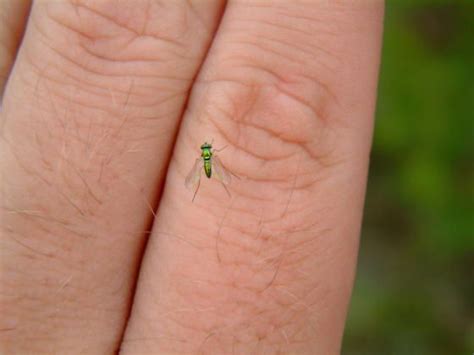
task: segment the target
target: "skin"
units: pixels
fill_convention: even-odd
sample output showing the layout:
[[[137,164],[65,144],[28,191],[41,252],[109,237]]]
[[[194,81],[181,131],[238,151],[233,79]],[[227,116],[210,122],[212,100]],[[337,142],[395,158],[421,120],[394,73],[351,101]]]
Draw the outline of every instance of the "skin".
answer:
[[[354,276],[371,140],[382,28],[383,3],[378,1],[240,1],[195,0],[186,1],[35,1],[27,19],[28,3],[16,7],[17,0],[1,0],[0,11],[13,25],[0,22],[0,44],[4,95],[0,117],[0,344],[1,353],[104,354],[120,352],[126,354],[338,354]],[[212,137],[217,147],[228,146],[219,156],[226,168],[241,178],[229,184],[230,199],[217,181],[204,179],[194,202],[183,180],[200,152],[200,144]]]

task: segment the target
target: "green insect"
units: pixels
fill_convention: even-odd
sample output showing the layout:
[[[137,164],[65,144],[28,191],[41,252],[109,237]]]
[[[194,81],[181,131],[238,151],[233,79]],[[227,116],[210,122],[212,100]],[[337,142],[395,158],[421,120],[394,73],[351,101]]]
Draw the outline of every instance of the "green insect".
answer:
[[[222,164],[216,153],[225,149],[225,147],[219,150],[213,149],[212,144],[206,142],[200,146],[201,154],[196,160],[193,167],[185,179],[185,184],[186,188],[194,190],[194,195],[192,201],[194,201],[200,186],[200,180],[203,169],[207,178],[215,177],[221,182],[227,193],[230,197],[230,193],[226,185],[230,184],[231,180],[231,174]]]

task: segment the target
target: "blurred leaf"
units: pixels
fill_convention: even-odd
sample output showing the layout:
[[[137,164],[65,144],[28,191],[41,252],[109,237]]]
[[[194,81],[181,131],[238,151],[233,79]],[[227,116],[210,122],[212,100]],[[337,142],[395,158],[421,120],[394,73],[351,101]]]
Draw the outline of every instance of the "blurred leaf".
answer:
[[[374,141],[369,180],[358,273],[343,345],[342,354],[469,354],[474,348],[474,327],[472,320],[474,289],[472,274],[474,267],[474,175],[473,171],[474,151],[474,1],[424,1],[400,0],[387,3],[384,43]]]

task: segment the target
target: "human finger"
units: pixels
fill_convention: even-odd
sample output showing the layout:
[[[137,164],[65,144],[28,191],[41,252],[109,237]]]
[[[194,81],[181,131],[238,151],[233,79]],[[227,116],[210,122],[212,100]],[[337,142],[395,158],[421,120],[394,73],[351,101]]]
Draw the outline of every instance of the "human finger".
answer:
[[[166,185],[142,266],[131,316],[122,347],[125,353],[171,353],[240,354],[283,353],[338,354],[353,279],[362,211],[371,136],[382,27],[383,3],[371,1],[346,2],[300,1],[233,1],[229,2],[212,46],[192,91],[189,106],[181,127],[168,173]],[[212,139],[215,147],[229,146],[217,154],[229,171],[241,177],[228,185],[232,198],[228,198],[220,183],[201,177],[200,189],[193,204],[192,193],[184,188],[183,179],[200,152],[199,145]]]
[[[116,351],[128,313],[137,270],[179,122],[193,79],[200,65],[220,16],[221,1],[190,2],[142,1],[102,1],[38,1],[34,3],[25,36],[7,87],[1,114],[0,169],[2,176],[0,259],[2,292],[0,291],[2,352],[9,353],[106,353]]]

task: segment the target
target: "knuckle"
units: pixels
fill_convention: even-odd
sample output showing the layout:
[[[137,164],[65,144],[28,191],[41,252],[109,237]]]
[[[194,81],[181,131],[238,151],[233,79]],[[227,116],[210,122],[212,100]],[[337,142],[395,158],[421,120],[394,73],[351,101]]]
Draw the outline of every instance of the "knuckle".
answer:
[[[243,11],[229,20],[227,41],[219,46],[218,58],[211,63],[219,69],[213,71],[210,83],[216,83],[217,90],[208,95],[216,113],[205,115],[212,118],[222,116],[230,119],[216,122],[223,134],[242,145],[246,145],[247,150],[258,154],[259,146],[248,137],[260,135],[262,140],[270,143],[260,149],[266,149],[268,153],[261,153],[260,158],[279,158],[292,155],[296,149],[302,149],[312,158],[326,164],[331,164],[329,157],[336,125],[344,125],[343,120],[339,119],[342,107],[336,77],[341,64],[339,48],[330,40],[339,35],[340,28],[323,20],[324,15],[316,14],[313,6],[300,5],[287,8],[274,4],[265,4],[265,12],[259,9],[254,12]],[[218,92],[223,85],[228,89],[222,93]]]
[[[158,25],[165,28],[155,28],[154,19],[157,15],[156,2],[150,2],[150,7],[145,7],[146,2],[140,3],[128,12],[126,3],[114,6],[114,1],[91,3],[70,1],[38,3],[32,12],[31,24],[34,29],[26,39],[28,42],[21,54],[27,70],[18,71],[23,86],[28,87],[33,97],[42,106],[58,102],[58,106],[69,106],[76,116],[90,117],[94,115],[106,125],[120,125],[122,120],[127,123],[138,118],[146,126],[163,118],[175,117],[179,113],[176,107],[182,104],[192,79],[195,65],[188,60],[197,53],[195,49],[186,51],[185,34],[169,29],[186,27],[185,16],[180,6],[175,6],[169,23]],[[176,74],[176,65],[185,68]],[[87,124],[92,120],[83,119]],[[111,117],[121,117],[117,121]],[[171,38],[165,38],[169,32]]]
[[[262,65],[252,65],[243,64],[233,66],[234,77],[227,79],[216,78],[209,83],[208,95],[210,104],[205,107],[205,117],[209,119],[221,135],[232,145],[258,160],[260,164],[278,161],[283,164],[302,152],[311,160],[316,160],[320,163],[324,163],[324,159],[329,158],[332,136],[331,112],[336,103],[327,86],[308,77],[297,74],[282,74]],[[239,78],[253,78],[250,82]]]
[[[134,5],[123,3],[118,4],[114,1],[90,2],[79,0],[58,3],[52,2],[38,5],[32,15],[32,22],[43,49],[46,47],[63,61],[89,73],[107,76],[123,76],[130,75],[154,77],[168,72],[164,68],[180,60],[185,61],[193,59],[197,54],[188,48],[189,20],[184,6],[173,6],[169,9],[161,9],[159,2],[141,1]],[[157,21],[157,17],[163,10],[170,14]]]

